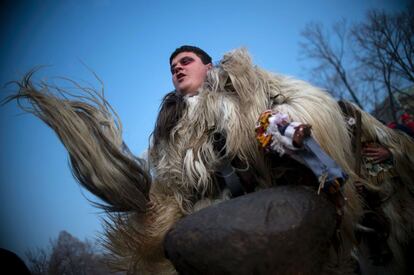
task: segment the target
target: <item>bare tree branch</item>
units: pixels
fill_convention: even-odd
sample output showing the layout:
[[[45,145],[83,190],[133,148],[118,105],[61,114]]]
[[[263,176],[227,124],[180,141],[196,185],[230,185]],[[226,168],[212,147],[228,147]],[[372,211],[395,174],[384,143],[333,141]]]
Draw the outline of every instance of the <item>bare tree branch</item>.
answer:
[[[311,23],[307,25],[301,35],[306,39],[306,42],[302,42],[301,44],[302,51],[307,58],[315,59],[319,61],[320,63],[329,65],[326,70],[334,70],[329,74],[335,74],[342,82],[351,96],[353,100],[359,107],[363,109],[356,92],[352,86],[343,61],[346,35],[346,21],[338,22],[334,27],[334,33],[339,42],[339,50],[335,51],[333,46],[329,40],[329,34],[324,34],[321,25],[316,23]]]
[[[311,69],[313,76],[319,75],[319,81],[326,81],[322,85],[332,90],[336,96],[344,97],[343,88],[352,100],[361,107],[372,109],[379,105],[379,99],[388,98],[393,119],[397,122],[397,114],[402,108],[396,99],[397,95],[404,94],[406,98],[412,98],[412,94],[406,93],[403,88],[414,85],[414,12],[412,8],[410,10],[393,14],[375,10],[368,12],[365,21],[348,26],[344,20],[334,24],[331,31],[324,31],[322,25],[317,23],[309,23],[301,33],[304,40],[300,43],[302,55],[307,59],[316,61],[317,65]]]

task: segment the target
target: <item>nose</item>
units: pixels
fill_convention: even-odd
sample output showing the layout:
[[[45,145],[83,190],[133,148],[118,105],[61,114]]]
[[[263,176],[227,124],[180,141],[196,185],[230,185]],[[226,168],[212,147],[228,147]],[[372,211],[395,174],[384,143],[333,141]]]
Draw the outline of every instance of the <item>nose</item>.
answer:
[[[181,64],[179,63],[174,67],[173,72],[173,74],[177,74],[179,71],[183,70],[183,68]]]

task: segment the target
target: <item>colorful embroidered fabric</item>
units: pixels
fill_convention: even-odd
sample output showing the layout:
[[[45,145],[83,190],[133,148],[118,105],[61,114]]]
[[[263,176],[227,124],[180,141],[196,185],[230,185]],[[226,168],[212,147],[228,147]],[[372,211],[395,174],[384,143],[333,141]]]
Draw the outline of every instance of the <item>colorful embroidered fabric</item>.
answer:
[[[272,111],[270,110],[266,110],[260,115],[256,125],[255,131],[256,133],[256,138],[258,142],[260,147],[267,150],[272,140],[272,135],[267,132],[267,129],[269,125],[269,119],[272,115]]]

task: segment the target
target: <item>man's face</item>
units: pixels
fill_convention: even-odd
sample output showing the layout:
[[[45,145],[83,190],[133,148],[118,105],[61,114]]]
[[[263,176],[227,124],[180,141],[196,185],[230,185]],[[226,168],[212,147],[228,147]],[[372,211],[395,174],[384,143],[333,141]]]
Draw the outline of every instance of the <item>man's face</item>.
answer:
[[[201,60],[195,53],[191,52],[182,52],[173,58],[171,64],[171,68],[172,78],[175,89],[179,92],[184,95],[192,95],[196,94],[199,88],[201,87],[205,80],[208,70],[212,67],[211,63],[205,65]]]

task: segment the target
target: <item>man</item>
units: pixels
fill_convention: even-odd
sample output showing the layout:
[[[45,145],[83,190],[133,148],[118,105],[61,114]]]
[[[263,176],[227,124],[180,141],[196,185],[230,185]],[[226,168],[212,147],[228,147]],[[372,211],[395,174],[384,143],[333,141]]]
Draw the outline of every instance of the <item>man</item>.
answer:
[[[207,54],[196,47],[184,46],[179,48],[171,55],[170,62],[173,83],[176,90],[166,95],[161,106],[153,136],[153,142],[149,153],[154,179],[150,193],[157,197],[162,194],[156,206],[163,210],[152,225],[151,235],[164,236],[170,227],[181,218],[209,205],[222,200],[227,187],[219,183],[216,176],[223,166],[232,166],[238,176],[243,171],[248,171],[241,178],[242,192],[230,192],[232,197],[247,190],[252,191],[257,188],[265,188],[289,178],[296,183],[305,175],[291,171],[286,178],[278,177],[286,167],[272,167],[266,156],[258,150],[254,129],[256,121],[261,112],[273,105],[279,105],[285,108],[300,106],[300,102],[290,105],[269,98],[276,98],[279,93],[284,92],[278,99],[289,99],[291,92],[300,92],[303,87],[311,97],[326,100],[325,108],[309,106],[319,114],[296,116],[298,120],[314,125],[317,138],[320,142],[322,130],[338,124],[338,130],[333,131],[329,137],[323,137],[325,150],[328,146],[330,154],[334,156],[338,163],[348,169],[347,162],[344,158],[347,150],[336,150],[336,144],[341,141],[345,148],[350,143],[346,135],[346,127],[335,101],[325,94],[304,83],[290,83],[290,79],[274,76],[254,67],[246,51],[239,50],[225,56],[217,67],[213,68]],[[327,125],[317,123],[319,115],[331,119],[325,121]],[[314,178],[307,180],[314,184],[315,192],[320,183]],[[348,210],[345,218],[348,222],[354,210]],[[293,95],[293,102],[300,101],[299,97]],[[345,193],[352,198],[352,189]],[[286,109],[291,115],[297,112]],[[246,182],[255,185],[245,187]],[[148,255],[148,248],[142,252]],[[358,203],[354,200],[350,205]]]
[[[173,84],[177,92],[185,96],[191,96],[195,95],[204,82],[208,71],[212,68],[212,59],[208,54],[199,48],[192,46],[181,46],[172,53],[170,59],[170,65]]]
[[[153,144],[152,148],[158,146],[161,140],[169,140],[170,130],[175,126],[182,115],[186,104],[184,98],[185,96],[190,97],[197,94],[204,83],[208,72],[212,67],[212,58],[203,50],[195,46],[183,45],[175,50],[171,55],[169,60],[172,77],[172,82],[176,90],[169,93],[164,97],[160,112],[159,112],[153,134]],[[150,150],[151,155],[154,150]]]

